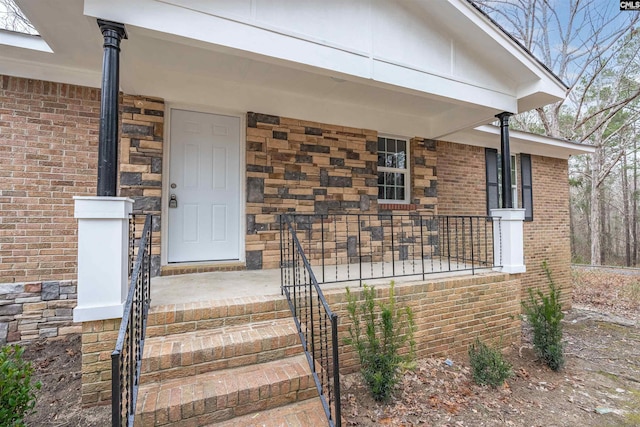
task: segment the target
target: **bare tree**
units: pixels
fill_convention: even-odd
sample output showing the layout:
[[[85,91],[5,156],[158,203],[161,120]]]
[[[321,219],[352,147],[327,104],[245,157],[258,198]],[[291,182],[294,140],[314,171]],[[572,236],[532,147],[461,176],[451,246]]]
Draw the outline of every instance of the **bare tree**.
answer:
[[[11,31],[16,32],[34,35],[38,35],[38,32],[21,10],[17,5],[14,0],[0,0],[0,28]]]
[[[602,263],[604,207],[603,200],[603,184],[622,156],[623,148],[617,143],[619,139],[612,125],[617,115],[640,96],[640,88],[635,80],[627,76],[638,73],[640,46],[635,28],[639,21],[638,13],[618,13],[617,3],[594,0],[568,0],[560,2],[552,2],[548,0],[474,0],[480,7],[492,16],[556,73],[570,87],[567,99],[536,110],[539,125],[530,126],[531,114],[524,120],[514,122],[526,130],[536,132],[542,128],[548,136],[565,138],[591,144],[596,148],[588,173],[591,181],[590,190],[590,221],[591,263],[598,265]]]

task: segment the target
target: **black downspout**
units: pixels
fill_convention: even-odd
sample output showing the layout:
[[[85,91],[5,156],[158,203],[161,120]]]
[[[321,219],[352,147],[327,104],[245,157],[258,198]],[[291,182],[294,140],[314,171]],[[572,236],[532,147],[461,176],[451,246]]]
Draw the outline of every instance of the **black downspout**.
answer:
[[[510,142],[509,139],[509,118],[512,114],[507,112],[503,112],[495,116],[500,119],[501,137],[501,163],[502,177],[501,181],[502,187],[502,208],[508,209],[513,208],[512,191],[511,168]]]
[[[101,92],[101,101],[99,135],[97,196],[117,196],[118,150],[119,97],[119,67],[120,41],[127,38],[126,30],[123,24],[98,19],[97,22],[104,38],[104,47]]]

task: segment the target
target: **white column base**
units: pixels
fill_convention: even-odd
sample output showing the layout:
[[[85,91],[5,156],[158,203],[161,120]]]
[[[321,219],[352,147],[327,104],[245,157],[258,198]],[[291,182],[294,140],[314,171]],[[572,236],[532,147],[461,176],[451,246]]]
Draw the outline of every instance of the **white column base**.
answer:
[[[129,217],[133,208],[133,200],[122,197],[85,197],[75,196],[75,217],[78,221],[78,304],[73,313],[73,322],[82,322],[117,318],[121,318],[128,289],[128,249]]]
[[[491,215],[494,219],[494,263],[502,267],[495,267],[494,270],[511,274],[526,273],[526,267],[524,263],[524,245],[523,226],[525,211],[524,209],[491,209]]]

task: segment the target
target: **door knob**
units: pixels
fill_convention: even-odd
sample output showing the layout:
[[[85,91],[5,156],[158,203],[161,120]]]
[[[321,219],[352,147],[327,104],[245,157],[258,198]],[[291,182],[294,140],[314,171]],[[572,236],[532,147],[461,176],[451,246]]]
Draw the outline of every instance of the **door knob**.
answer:
[[[178,204],[177,203],[177,198],[175,194],[171,194],[170,197],[169,204],[169,208],[177,208]]]

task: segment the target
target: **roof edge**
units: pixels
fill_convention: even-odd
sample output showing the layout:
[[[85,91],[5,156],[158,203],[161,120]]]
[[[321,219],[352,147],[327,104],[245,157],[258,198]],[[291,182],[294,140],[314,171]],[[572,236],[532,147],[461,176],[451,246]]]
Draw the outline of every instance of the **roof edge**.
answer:
[[[514,36],[482,9],[472,0],[465,0],[470,5],[479,13],[487,19],[494,26],[515,43],[525,54],[531,58],[555,79],[555,80],[568,90],[571,88],[560,77],[543,62],[538,58]]]

